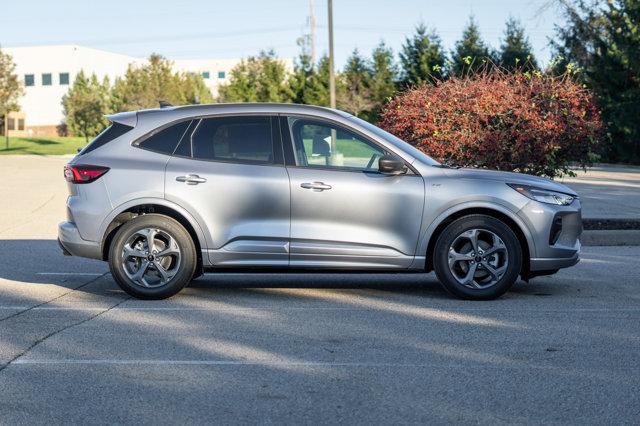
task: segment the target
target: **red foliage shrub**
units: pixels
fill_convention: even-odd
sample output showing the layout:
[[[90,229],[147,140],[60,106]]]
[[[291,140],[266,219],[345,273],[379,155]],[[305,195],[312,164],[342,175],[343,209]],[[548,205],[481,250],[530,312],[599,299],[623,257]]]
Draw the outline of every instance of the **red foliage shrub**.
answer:
[[[603,133],[603,124],[591,93],[573,80],[569,74],[559,77],[540,74],[530,74],[519,71],[509,73],[493,69],[470,77],[455,77],[432,85],[426,84],[406,92],[390,101],[382,112],[379,125],[441,162],[519,172],[552,177],[569,173],[571,165],[588,166],[596,156],[598,145]]]

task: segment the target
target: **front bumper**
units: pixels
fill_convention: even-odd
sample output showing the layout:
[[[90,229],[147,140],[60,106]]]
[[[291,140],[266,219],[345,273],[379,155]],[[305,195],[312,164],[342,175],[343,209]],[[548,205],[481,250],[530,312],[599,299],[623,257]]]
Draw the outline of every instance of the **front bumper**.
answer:
[[[543,271],[552,271],[573,266],[580,261],[580,253],[578,250],[572,257],[568,258],[530,258],[530,271],[534,272]]]
[[[67,221],[59,224],[58,229],[58,240],[64,251],[73,256],[83,257],[102,260],[101,248],[99,243],[85,240],[82,239],[76,225],[72,222]]]
[[[530,254],[530,265],[529,270],[533,272],[542,271],[551,271],[572,266],[578,263],[581,250],[580,236],[582,232],[581,201],[577,198],[570,206],[558,206],[531,201],[518,213],[530,230],[534,248]]]

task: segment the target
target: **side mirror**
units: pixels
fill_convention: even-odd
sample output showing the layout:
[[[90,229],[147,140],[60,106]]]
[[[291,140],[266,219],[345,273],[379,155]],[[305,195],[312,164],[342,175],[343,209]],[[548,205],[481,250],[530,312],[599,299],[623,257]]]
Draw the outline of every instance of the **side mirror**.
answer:
[[[402,159],[398,157],[391,155],[383,155],[378,162],[378,168],[380,173],[392,175],[398,175],[406,173],[407,167]]]

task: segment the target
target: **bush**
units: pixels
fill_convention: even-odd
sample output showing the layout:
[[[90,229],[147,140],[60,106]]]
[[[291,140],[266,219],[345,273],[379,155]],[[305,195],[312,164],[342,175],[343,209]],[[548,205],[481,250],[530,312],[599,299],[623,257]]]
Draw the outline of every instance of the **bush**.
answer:
[[[443,163],[519,172],[552,177],[571,173],[570,166],[577,165],[584,168],[596,160],[600,140],[603,134],[603,124],[591,94],[567,74],[557,77],[536,73],[532,74],[519,71],[507,73],[497,69],[492,69],[468,77],[454,77],[446,81],[423,85],[402,94],[389,102],[381,115],[380,126],[408,142]]]

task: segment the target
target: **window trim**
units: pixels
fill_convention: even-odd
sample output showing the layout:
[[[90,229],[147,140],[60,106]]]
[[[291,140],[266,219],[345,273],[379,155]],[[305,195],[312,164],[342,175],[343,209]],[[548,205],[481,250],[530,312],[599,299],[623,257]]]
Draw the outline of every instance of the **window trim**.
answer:
[[[197,115],[179,118],[168,122],[157,128],[135,139],[131,142],[131,146],[162,155],[168,155],[163,153],[139,146],[139,144],[156,133],[181,122],[191,120],[192,122],[187,128],[186,132],[176,146],[173,152],[170,156],[195,161],[217,162],[235,164],[245,164],[258,166],[277,167],[285,167],[283,143],[281,132],[281,126],[279,122],[279,115],[276,113],[254,112],[247,112],[245,113],[224,113]],[[273,153],[274,161],[268,163],[262,162],[236,161],[216,159],[202,159],[194,158],[190,146],[190,156],[180,155],[176,154],[177,149],[187,136],[189,137],[189,144],[191,144],[191,137],[202,119],[215,118],[251,117],[252,116],[265,117],[270,118],[271,124],[271,133],[273,148]]]
[[[387,175],[376,170],[368,170],[360,168],[350,167],[331,167],[315,165],[297,165],[295,157],[295,144],[292,126],[288,122],[288,118],[297,118],[312,122],[317,122],[321,124],[327,124],[344,129],[354,134],[379,148],[383,151],[402,159],[407,167],[407,173],[398,176],[421,176],[419,172],[410,164],[394,151],[382,145],[378,142],[356,129],[334,120],[322,117],[318,117],[313,115],[293,114],[281,114],[281,125],[285,126],[282,133],[283,143],[283,148],[286,144],[287,155],[284,156],[287,158],[286,167],[291,168],[311,169],[318,170],[373,174]]]

